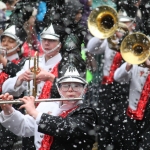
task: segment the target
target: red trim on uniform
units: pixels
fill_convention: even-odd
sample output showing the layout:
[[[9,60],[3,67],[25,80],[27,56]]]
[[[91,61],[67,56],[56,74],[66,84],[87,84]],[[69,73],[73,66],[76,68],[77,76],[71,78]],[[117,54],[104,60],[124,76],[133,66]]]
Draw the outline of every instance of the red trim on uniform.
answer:
[[[50,150],[51,146],[53,142],[53,136],[50,136],[45,134],[43,139],[41,143],[41,148],[40,146],[39,150]],[[67,117],[68,114],[79,107],[80,106],[76,106],[66,111],[64,111],[58,116],[61,116],[63,118]]]
[[[150,76],[149,74],[146,80],[145,84],[141,93],[141,94],[140,98],[138,102],[137,108],[136,110],[132,110],[129,106],[127,110],[127,115],[132,118],[138,120],[142,120],[144,116],[145,109],[147,105],[149,99],[150,87]]]
[[[51,93],[51,89],[53,84],[51,81],[46,81],[42,89],[42,91],[38,99],[45,99],[50,98],[51,94],[50,96]],[[54,75],[56,77],[58,77],[58,64],[57,64],[50,73]],[[37,105],[38,107],[38,104]]]
[[[121,64],[122,57],[120,53],[118,51],[114,57],[113,61],[110,68],[110,72],[108,76],[104,76],[102,80],[102,84],[111,84],[114,80],[114,73],[115,71]]]
[[[25,57],[34,56],[36,51],[30,48],[27,42],[26,41],[23,45],[23,50],[22,57]],[[39,56],[43,55],[43,52],[40,42],[38,43],[39,47],[38,45],[39,52]]]
[[[2,91],[2,86],[5,81],[9,78],[9,75],[4,72],[1,72],[0,75],[0,94]],[[17,64],[19,63],[21,59],[16,59],[11,61],[14,63]]]

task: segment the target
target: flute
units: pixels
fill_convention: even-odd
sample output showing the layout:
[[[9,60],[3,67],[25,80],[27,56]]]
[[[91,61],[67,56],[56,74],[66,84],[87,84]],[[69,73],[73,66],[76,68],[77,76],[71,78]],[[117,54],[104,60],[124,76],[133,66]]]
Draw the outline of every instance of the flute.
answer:
[[[39,99],[34,101],[34,103],[47,102],[63,101],[76,101],[83,100],[83,98],[70,98],[72,99],[68,98],[55,98],[51,99]],[[10,100],[5,100],[7,101],[0,99],[0,104],[21,104],[25,103],[23,102],[18,99]]]

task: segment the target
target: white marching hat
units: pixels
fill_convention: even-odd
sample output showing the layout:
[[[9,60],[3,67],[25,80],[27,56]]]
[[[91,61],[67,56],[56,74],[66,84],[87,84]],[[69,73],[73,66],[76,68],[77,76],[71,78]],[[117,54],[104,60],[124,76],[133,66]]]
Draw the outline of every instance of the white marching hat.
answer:
[[[136,18],[132,18],[128,16],[126,11],[124,10],[119,10],[118,14],[118,18],[120,22],[128,22],[136,20],[134,19]]]
[[[58,85],[59,83],[70,82],[75,82],[85,84],[87,84],[86,80],[85,80],[81,77],[80,76],[76,68],[72,66],[69,66],[63,77],[62,77],[58,79],[57,80]]]
[[[55,32],[52,24],[47,28],[45,28],[41,34],[41,38],[47,39],[58,40],[59,40],[60,36],[57,34]]]
[[[16,40],[16,42],[20,45],[24,43],[26,39],[26,33],[24,29],[20,28],[21,29],[18,28],[14,25],[11,26],[4,31],[1,35],[1,39],[5,36],[11,37],[12,39]]]

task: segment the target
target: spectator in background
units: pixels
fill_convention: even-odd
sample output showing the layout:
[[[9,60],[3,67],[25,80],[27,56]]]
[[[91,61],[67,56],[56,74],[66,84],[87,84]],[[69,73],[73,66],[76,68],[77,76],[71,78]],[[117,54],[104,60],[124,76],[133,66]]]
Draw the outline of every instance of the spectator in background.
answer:
[[[8,21],[10,16],[12,13],[12,9],[13,11],[14,7],[19,0],[2,0],[5,4],[6,5],[6,9],[5,14],[6,14],[6,18]]]
[[[110,6],[111,7],[116,8],[116,4],[112,1],[114,0],[93,0],[92,5],[93,10],[94,9],[99,6],[106,5]]]
[[[47,10],[46,2],[42,1],[40,1],[38,6],[38,10],[36,18],[36,30],[39,42],[40,40],[40,33],[42,32],[43,28],[40,28],[40,24],[42,24]]]
[[[91,12],[92,0],[79,0],[81,4],[83,4],[84,5],[83,10],[81,21],[80,20],[81,24],[82,24],[86,26],[87,26],[87,20],[90,13]]]
[[[6,25],[6,17],[4,11],[0,9],[0,36],[3,32],[5,30],[5,25]],[[0,4],[0,6],[2,5]],[[0,2],[1,3],[1,2]]]
[[[5,29],[5,24],[6,26],[5,22],[6,24],[6,17],[5,12],[7,8],[6,4],[4,2],[0,1],[0,36]]]
[[[4,11],[4,13],[7,8],[6,4],[4,2],[0,1],[0,10]]]

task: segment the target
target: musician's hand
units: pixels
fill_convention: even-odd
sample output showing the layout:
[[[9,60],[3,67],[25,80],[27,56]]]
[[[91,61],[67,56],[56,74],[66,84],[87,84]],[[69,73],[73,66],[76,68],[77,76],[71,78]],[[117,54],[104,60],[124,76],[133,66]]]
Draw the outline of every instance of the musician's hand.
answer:
[[[129,71],[132,67],[134,65],[127,63],[126,67],[126,71]]]
[[[149,68],[150,68],[150,62],[149,57],[145,62],[146,67]]]
[[[20,106],[19,110],[20,109],[25,108],[27,112],[27,114],[28,114],[34,118],[36,118],[39,112],[35,109],[35,103],[34,105],[35,98],[32,96],[23,96],[25,97],[18,99],[24,102],[24,104]]]
[[[12,104],[1,104],[0,106],[2,110],[3,110],[5,115],[8,115],[12,113],[13,111]],[[8,93],[6,93],[1,95],[0,94],[0,99],[3,99],[1,100],[6,101],[13,100],[13,96]]]
[[[116,38],[120,39],[126,34],[118,31],[116,33],[115,32]]]
[[[24,82],[22,81],[27,81],[28,82],[32,80],[33,80],[34,76],[34,72],[33,74],[30,70],[28,70],[26,71],[18,77],[17,81],[15,85],[15,87],[21,86],[20,85]]]
[[[55,76],[51,73],[47,71],[44,71],[46,70],[39,68],[41,69],[40,73],[36,76],[36,82],[38,85],[41,81],[45,81],[43,82],[48,81],[49,81],[53,82],[55,78]]]

